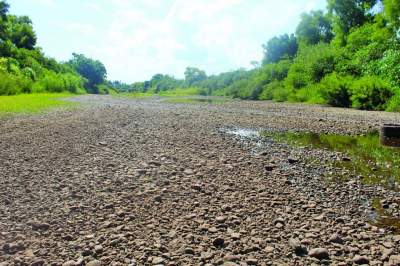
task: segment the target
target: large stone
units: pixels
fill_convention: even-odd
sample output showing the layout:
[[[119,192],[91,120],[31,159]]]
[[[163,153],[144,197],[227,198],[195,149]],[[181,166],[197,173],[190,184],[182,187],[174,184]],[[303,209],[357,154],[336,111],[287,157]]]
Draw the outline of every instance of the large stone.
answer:
[[[369,264],[369,260],[370,261],[367,257],[358,255],[357,255],[353,258],[353,262],[356,264],[360,265],[365,264]]]
[[[45,263],[46,262],[42,259],[37,259],[31,263],[30,266],[43,266]]]
[[[291,238],[288,243],[291,248],[296,255],[298,256],[302,256],[306,254],[307,254],[307,249],[303,246],[301,244],[297,239]]]
[[[102,266],[103,265],[101,261],[95,260],[93,260],[89,262],[85,265],[88,266]]]
[[[343,244],[344,242],[342,238],[337,234],[333,234],[329,239],[329,242],[339,244]]]
[[[50,227],[50,225],[46,223],[33,222],[31,223],[32,229],[37,231],[40,230],[45,231],[49,229]]]
[[[400,255],[393,255],[391,256],[390,256],[389,260],[388,264],[389,262],[389,265],[397,266],[400,265]]]
[[[216,247],[220,248],[224,246],[225,240],[223,238],[217,237],[219,238],[215,238],[213,241],[213,245]]]
[[[316,258],[320,260],[329,259],[329,253],[327,249],[325,248],[313,248],[315,249],[311,249],[308,254],[311,258],[312,257]]]

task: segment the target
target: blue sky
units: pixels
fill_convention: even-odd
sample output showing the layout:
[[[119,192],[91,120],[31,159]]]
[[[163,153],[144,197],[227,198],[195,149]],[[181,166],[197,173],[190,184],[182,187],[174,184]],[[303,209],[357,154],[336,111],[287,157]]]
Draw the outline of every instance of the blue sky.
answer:
[[[242,67],[249,68],[252,60],[262,60],[262,44],[275,35],[294,32],[301,13],[316,9],[325,9],[326,0],[125,0],[11,0],[11,13],[19,15],[28,15],[32,20],[38,36],[38,43],[47,55],[63,61],[68,60],[73,52],[81,53],[102,61],[108,69],[108,79],[129,82],[148,80],[156,73],[168,74],[181,78],[187,65],[204,69],[209,75],[232,70]]]

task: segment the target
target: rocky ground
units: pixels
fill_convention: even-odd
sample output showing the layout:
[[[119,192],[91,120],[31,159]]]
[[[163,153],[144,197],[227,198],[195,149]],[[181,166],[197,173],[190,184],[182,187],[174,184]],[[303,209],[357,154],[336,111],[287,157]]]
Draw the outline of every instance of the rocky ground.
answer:
[[[80,110],[60,110],[41,115],[0,118],[0,265],[226,265],[354,265],[359,264],[382,265],[400,265],[400,232],[376,226],[371,200],[378,196],[387,208],[398,214],[400,194],[383,188],[361,185],[358,179],[343,183],[325,182],[324,173],[329,170],[322,164],[310,164],[310,159],[331,160],[336,155],[304,148],[294,148],[269,140],[261,142],[255,137],[242,138],[228,132],[237,128],[306,130],[352,134],[365,132],[385,122],[400,122],[400,114],[360,111],[294,104],[236,101],[220,104],[172,104],[159,99],[144,99],[138,100],[116,99],[106,96],[81,96],[72,100],[86,103]]]

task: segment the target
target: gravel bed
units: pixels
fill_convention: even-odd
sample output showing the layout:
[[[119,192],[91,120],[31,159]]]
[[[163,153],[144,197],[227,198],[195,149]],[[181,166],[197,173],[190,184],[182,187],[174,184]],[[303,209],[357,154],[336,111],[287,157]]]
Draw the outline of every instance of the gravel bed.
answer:
[[[341,154],[304,148],[295,148],[267,139],[261,140],[253,134],[243,136],[232,134],[236,129],[301,130],[317,132],[347,134],[360,134],[379,127],[383,123],[400,123],[400,113],[369,112],[309,105],[243,101],[231,101],[215,104],[193,104],[169,103],[160,98],[130,99],[88,95],[72,98],[85,106],[76,110],[60,110],[40,115],[0,118],[0,265],[65,265],[220,265],[229,266],[242,265],[400,265],[400,233],[388,228],[379,227],[373,222],[378,218],[370,202],[378,197],[383,207],[399,216],[400,193],[382,187],[365,186],[356,178],[344,183],[328,182],[324,177],[326,173],[336,171],[323,162],[338,159]]]

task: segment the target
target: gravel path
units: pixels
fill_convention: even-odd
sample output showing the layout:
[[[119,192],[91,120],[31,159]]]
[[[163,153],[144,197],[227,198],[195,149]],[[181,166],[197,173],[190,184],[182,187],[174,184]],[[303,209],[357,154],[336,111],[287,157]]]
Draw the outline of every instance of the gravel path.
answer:
[[[0,119],[0,265],[220,265],[348,265],[359,264],[382,265],[400,265],[400,233],[386,228],[378,228],[372,221],[374,213],[370,205],[373,197],[380,197],[387,208],[399,213],[400,194],[383,188],[362,186],[357,179],[344,183],[327,183],[322,176],[328,169],[323,165],[310,164],[310,160],[329,160],[338,155],[302,148],[293,148],[268,140],[261,143],[254,137],[236,137],[226,132],[236,128],[309,130],[320,132],[355,134],[365,132],[385,122],[400,122],[400,114],[361,111],[294,104],[281,104],[266,102],[233,101],[221,104],[171,104],[159,99],[118,99],[107,96],[80,96],[71,100],[86,103],[82,109],[68,111],[62,110],[40,115]]]

